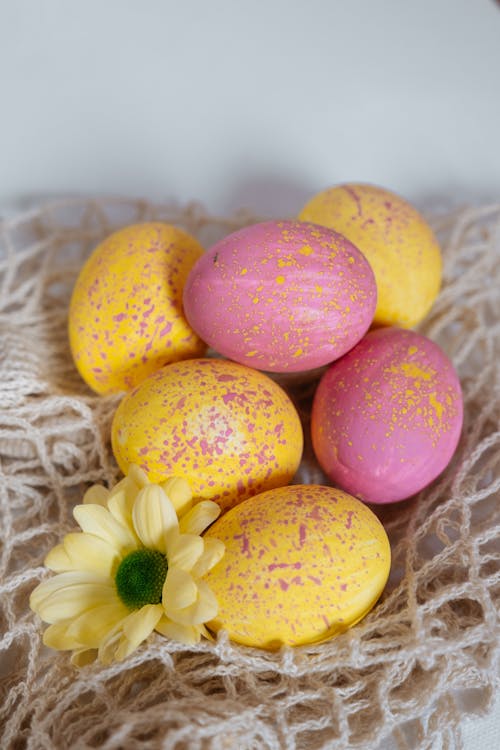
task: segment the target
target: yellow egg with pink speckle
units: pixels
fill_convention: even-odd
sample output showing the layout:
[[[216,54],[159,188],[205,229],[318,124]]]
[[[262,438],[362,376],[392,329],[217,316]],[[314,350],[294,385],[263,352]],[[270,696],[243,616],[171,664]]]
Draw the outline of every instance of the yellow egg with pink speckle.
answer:
[[[112,423],[112,444],[115,458],[125,474],[131,464],[138,464],[148,475],[153,483],[172,476],[184,477],[189,483],[196,499],[211,499],[225,509],[265,490],[287,484],[296,472],[302,455],[303,437],[300,419],[290,398],[280,386],[263,373],[227,360],[208,358],[173,363],[150,375],[121,401]]]
[[[273,650],[283,645],[296,646],[323,641],[343,632],[361,620],[373,607],[379,598],[388,578],[391,558],[389,542],[382,524],[365,504],[338,489],[316,485],[294,485],[265,492],[238,505],[214,523],[204,535],[224,541],[225,556],[204,578],[217,598],[219,607],[218,616],[207,626],[214,631],[225,629],[231,639],[242,644]]]
[[[185,282],[191,268],[204,251],[195,239],[179,228],[160,222],[152,222],[125,227],[111,235],[95,249],[80,272],[72,294],[69,312],[69,334],[71,351],[76,366],[85,382],[97,393],[108,394],[130,389],[152,372],[170,362],[200,356],[205,352],[206,346],[192,329],[184,316],[182,297]]]
[[[419,212],[405,200],[392,192],[375,185],[348,183],[325,190],[314,196],[304,207],[298,216],[301,221],[314,223],[333,229],[342,234],[360,250],[369,262],[374,273],[377,287],[377,303],[374,322],[383,325],[397,325],[407,328],[415,326],[427,315],[440,289],[442,265],[440,248],[431,228]]]

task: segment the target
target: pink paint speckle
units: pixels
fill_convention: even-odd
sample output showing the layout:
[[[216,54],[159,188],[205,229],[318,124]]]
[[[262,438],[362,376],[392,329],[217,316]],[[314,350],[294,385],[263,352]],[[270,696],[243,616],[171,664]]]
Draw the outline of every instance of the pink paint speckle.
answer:
[[[299,529],[299,543],[301,547],[303,546],[306,540],[306,527],[304,524],[300,524]]]
[[[272,563],[267,566],[270,573],[277,569],[289,568],[296,569],[301,569],[302,565],[300,561],[293,563]]]
[[[172,327],[172,323],[170,322],[168,322],[162,329],[160,332],[160,337],[162,337],[166,335],[171,331]]]
[[[235,540],[241,540],[241,553],[247,555],[247,557],[251,557],[249,540],[248,536],[244,533],[233,536]]]

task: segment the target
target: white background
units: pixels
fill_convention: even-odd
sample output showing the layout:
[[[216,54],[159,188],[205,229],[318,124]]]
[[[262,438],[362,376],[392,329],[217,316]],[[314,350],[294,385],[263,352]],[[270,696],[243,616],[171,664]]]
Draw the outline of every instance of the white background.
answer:
[[[224,212],[243,206],[265,214],[296,214],[307,196],[331,184],[347,180],[372,181],[394,189],[415,202],[449,195],[459,202],[500,198],[500,4],[492,0],[143,0],[0,0],[0,199],[4,204],[22,196],[76,193],[116,193],[166,200],[201,200],[211,211]]]
[[[427,206],[435,198],[456,203],[500,199],[500,4],[491,0],[84,0],[0,0],[0,211],[7,212],[38,199],[71,194],[123,194],[160,200],[201,200],[210,211],[226,213],[242,206],[266,215],[295,214],[308,196],[331,184],[347,180],[375,181]],[[465,748],[487,750],[500,746],[500,704],[492,719],[465,724]]]

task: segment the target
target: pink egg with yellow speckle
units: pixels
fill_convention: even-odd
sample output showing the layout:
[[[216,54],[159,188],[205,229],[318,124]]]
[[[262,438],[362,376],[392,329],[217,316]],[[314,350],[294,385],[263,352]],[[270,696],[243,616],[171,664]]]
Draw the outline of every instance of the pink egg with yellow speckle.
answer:
[[[184,291],[184,308],[188,321],[201,338],[226,357],[255,368],[275,372],[305,371],[325,365],[341,356],[355,345],[371,325],[376,305],[376,285],[371,267],[356,247],[342,235],[328,228],[297,221],[269,221],[242,229],[221,240],[196,263],[189,276]]]
[[[299,465],[302,453],[303,435],[299,416],[286,392],[265,374],[231,361],[207,358],[188,360],[171,364],[149,376],[123,399],[114,416],[112,427],[112,448],[122,472],[127,473],[130,464],[138,464],[154,483],[172,476],[187,479],[196,498],[213,500],[226,509],[259,492],[286,484],[292,479]]]
[[[311,423],[313,447],[319,463],[332,481],[354,495],[370,503],[389,503],[410,497],[428,485],[445,469],[455,452],[462,428],[463,406],[460,384],[452,363],[434,342],[414,332],[395,328],[382,328],[369,333],[341,360],[332,364],[321,380],[314,398]]]
[[[238,505],[214,523],[204,535],[224,541],[225,557],[204,577],[218,600],[219,613],[207,626],[214,631],[225,629],[232,640],[246,645],[273,650],[285,645],[296,646],[323,641],[346,630],[364,617],[374,606],[387,581],[391,559],[389,542],[383,527],[372,511],[360,501],[337,489],[316,485],[294,485],[265,492]]]

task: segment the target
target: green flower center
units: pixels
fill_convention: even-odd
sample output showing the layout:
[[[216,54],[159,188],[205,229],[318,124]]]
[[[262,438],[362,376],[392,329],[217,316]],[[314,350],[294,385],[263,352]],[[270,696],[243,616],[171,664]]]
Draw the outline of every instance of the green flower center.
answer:
[[[138,609],[147,604],[157,604],[161,602],[162,591],[168,569],[167,558],[158,551],[149,549],[141,549],[132,552],[123,559],[118,568],[115,579],[116,586],[119,597],[126,606],[132,609]]]

